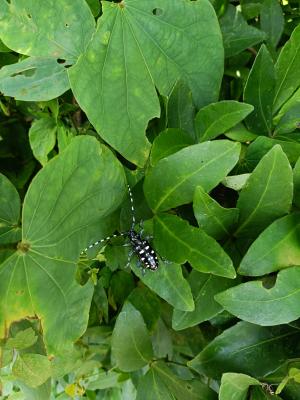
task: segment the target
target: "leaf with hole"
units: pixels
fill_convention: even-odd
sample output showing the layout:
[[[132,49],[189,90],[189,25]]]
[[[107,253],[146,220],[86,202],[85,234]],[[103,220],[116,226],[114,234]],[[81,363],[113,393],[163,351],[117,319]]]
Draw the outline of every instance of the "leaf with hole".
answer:
[[[167,157],[160,160],[149,172],[145,177],[144,186],[144,191],[146,199],[148,203],[154,212],[163,211],[185,204],[192,202],[196,186],[202,186],[205,191],[209,191],[219,184],[238,162],[240,151],[240,144],[231,142],[227,140],[218,140],[189,146]]]
[[[286,269],[279,272],[274,286],[270,288],[265,288],[262,281],[257,281],[247,282],[229,289],[222,293],[217,294],[215,298],[227,311],[243,320],[259,325],[268,326],[286,324],[299,318],[300,312],[298,305],[300,300],[300,267],[297,266]]]
[[[61,59],[76,61],[78,57],[85,49],[94,32],[94,19],[88,6],[84,0],[73,0],[71,3],[67,0],[50,0],[46,2],[41,1],[37,3],[35,0],[13,0],[9,2],[1,1],[0,38],[8,47],[16,52],[30,56],[60,58]],[[16,32],[22,32],[17,35]]]
[[[223,51],[221,34],[215,13],[209,1],[194,2],[166,0],[128,0],[123,3],[102,2],[103,14],[100,18],[97,31],[84,54],[73,67],[68,70],[72,89],[78,102],[101,137],[130,161],[140,166],[145,165],[150,149],[150,144],[145,135],[145,130],[150,119],[160,116],[160,108],[156,88],[163,96],[169,96],[177,79],[182,79],[190,87],[197,108],[217,100],[223,69]],[[117,103],[118,107],[112,114],[111,110]],[[207,44],[208,35],[213,46]]]
[[[115,325],[112,336],[112,356],[115,360],[119,368],[123,371],[128,372],[137,370],[148,364],[153,356],[153,352],[150,337],[146,327],[145,323],[141,314],[132,304],[127,302],[118,316]]]
[[[231,260],[219,244],[202,230],[189,225],[188,222],[175,215],[159,214],[154,219],[154,239],[155,247],[158,251],[160,255],[171,261],[182,264],[188,261],[193,268],[201,272],[208,273],[233,279],[236,275],[233,265]]]
[[[69,80],[67,74],[66,66],[69,66],[67,62],[58,63],[56,59],[50,58],[29,57],[15,64],[7,65],[0,69],[0,90],[4,95],[13,97],[17,100],[30,101],[48,101],[61,95],[70,88]]]

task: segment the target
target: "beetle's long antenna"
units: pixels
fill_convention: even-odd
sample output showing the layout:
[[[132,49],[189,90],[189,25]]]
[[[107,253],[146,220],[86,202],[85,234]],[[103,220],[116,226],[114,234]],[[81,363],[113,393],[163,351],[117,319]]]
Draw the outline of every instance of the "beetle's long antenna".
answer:
[[[135,216],[135,211],[134,206],[133,197],[131,189],[129,185],[127,185],[130,199],[131,204],[131,208],[132,220],[131,230],[134,230],[134,227],[136,223]]]
[[[84,249],[81,253],[82,254],[86,253],[88,250],[98,245],[99,244],[109,240],[116,237],[122,236],[126,236],[127,234],[127,232],[121,232],[121,233],[110,235],[112,236],[107,236],[106,238],[99,240],[91,244]]]

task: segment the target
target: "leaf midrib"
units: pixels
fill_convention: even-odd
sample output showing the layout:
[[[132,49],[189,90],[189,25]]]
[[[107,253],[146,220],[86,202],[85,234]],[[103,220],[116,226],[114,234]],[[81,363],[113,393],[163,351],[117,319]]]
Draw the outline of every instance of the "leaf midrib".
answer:
[[[267,181],[266,186],[265,186],[261,196],[257,204],[252,211],[244,221],[235,232],[235,235],[238,235],[240,231],[242,231],[245,227],[245,226],[249,225],[251,220],[252,220],[264,199],[269,189],[270,180],[272,179],[275,166],[277,159],[278,153],[276,152],[274,156],[273,162],[272,165]],[[255,175],[255,170],[254,173]]]
[[[237,354],[241,352],[247,351],[248,349],[252,349],[266,344],[275,341],[275,342],[289,336],[292,336],[300,333],[296,331],[294,332],[289,332],[285,334],[278,336],[269,338],[260,342],[246,346],[240,348],[236,350],[230,350],[230,354]],[[205,360],[201,360],[200,363],[202,365],[209,363],[213,360],[219,357],[215,356],[217,355],[213,355],[213,356]],[[222,340],[221,338],[220,341]]]
[[[289,74],[289,72],[292,67],[298,52],[299,52],[300,48],[300,43],[296,50],[293,54],[292,60],[289,64],[287,69],[286,67],[285,73],[283,77],[277,90],[274,95],[274,99],[273,104],[275,105],[280,92],[282,86],[286,80],[286,78]],[[293,46],[291,45],[293,44],[297,41],[295,39],[295,42],[290,41],[290,46],[289,53],[291,53],[292,49]],[[276,110],[279,108],[278,105]]]
[[[169,235],[188,249],[190,253],[194,253],[198,254],[203,257],[206,258],[216,265],[219,269],[219,265],[215,260],[199,251],[199,250],[192,247],[186,242],[182,240],[179,236],[175,235],[162,220],[158,217],[157,218],[157,219],[160,223],[163,229],[165,229]],[[187,259],[190,263],[190,257],[186,257],[186,261]]]
[[[226,156],[227,154],[232,152],[234,155],[235,148],[239,146],[236,142],[232,147],[222,153],[218,154],[217,156],[213,158],[203,165],[202,165],[197,169],[191,173],[186,175],[185,177],[167,191],[166,191],[165,195],[161,197],[160,201],[158,202],[156,206],[153,210],[155,212],[159,211],[158,210],[168,197],[180,186],[193,176],[200,172],[201,170],[206,168],[211,164],[222,158]]]

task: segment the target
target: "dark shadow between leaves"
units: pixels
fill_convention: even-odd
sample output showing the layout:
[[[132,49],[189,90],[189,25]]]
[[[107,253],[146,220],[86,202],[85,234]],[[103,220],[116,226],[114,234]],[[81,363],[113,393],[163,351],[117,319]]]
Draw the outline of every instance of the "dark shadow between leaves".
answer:
[[[156,16],[159,16],[163,14],[163,10],[160,8],[155,8],[152,10],[152,14]]]
[[[276,284],[277,276],[278,275],[274,273],[274,274],[269,275],[263,278],[262,281],[262,286],[266,289],[272,289]]]

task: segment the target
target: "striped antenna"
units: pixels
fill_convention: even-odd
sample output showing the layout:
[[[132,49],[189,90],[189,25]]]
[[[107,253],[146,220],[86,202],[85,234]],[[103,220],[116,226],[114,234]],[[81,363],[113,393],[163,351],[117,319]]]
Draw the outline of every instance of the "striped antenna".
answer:
[[[116,237],[122,236],[126,236],[127,234],[127,232],[121,232],[121,233],[110,235],[112,236],[107,236],[106,238],[99,240],[91,244],[82,251],[81,254],[83,254],[87,252],[90,249],[98,245],[99,244],[109,240]]]
[[[134,230],[134,227],[136,223],[135,216],[135,212],[133,198],[132,192],[130,186],[127,184],[129,195],[130,199],[131,207],[132,220],[131,231]]]

